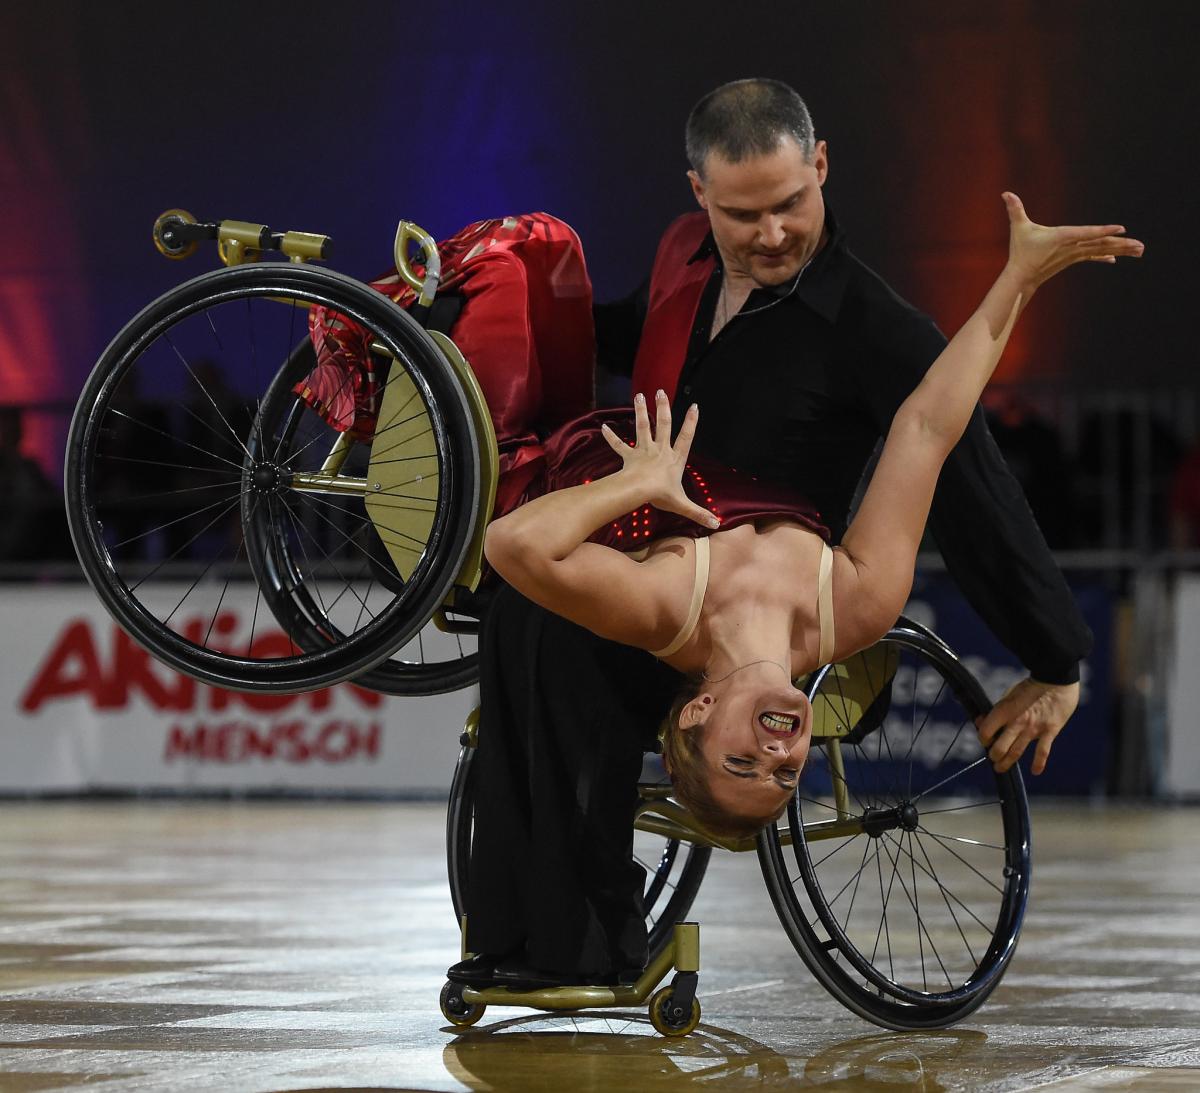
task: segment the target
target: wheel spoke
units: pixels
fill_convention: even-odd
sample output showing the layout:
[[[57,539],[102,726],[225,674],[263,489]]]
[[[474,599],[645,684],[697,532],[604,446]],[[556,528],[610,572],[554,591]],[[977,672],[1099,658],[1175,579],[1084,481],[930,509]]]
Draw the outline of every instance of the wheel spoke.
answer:
[[[911,797],[912,789],[911,779],[912,773],[912,755],[919,737],[928,723],[933,710],[938,707],[945,689],[946,683],[944,678],[933,701],[925,705],[925,713],[920,726],[913,731],[905,758],[909,765],[909,778],[907,790],[907,795]],[[912,723],[915,727],[917,709],[918,705],[914,698]],[[914,678],[914,688],[917,683]]]
[[[193,443],[133,417],[118,408],[110,408],[109,412],[114,416],[124,418],[132,423],[182,446],[189,448],[202,454],[209,460],[216,460],[227,465],[237,473],[239,480],[242,472],[242,464],[212,452]],[[129,457],[108,456],[107,458],[120,459],[131,462],[146,462],[161,466],[179,466],[155,461],[136,459]],[[205,470],[204,466],[185,466],[179,468],[190,470]]]
[[[926,789],[911,799],[913,803],[920,801],[923,797],[931,793],[987,761],[987,756],[984,755],[965,766],[938,782],[933,786]]]
[[[363,609],[367,611],[373,622],[376,617],[360,594],[353,588],[352,583],[343,574],[336,561],[321,545],[304,522],[297,519],[291,506],[283,499],[284,504],[292,515],[293,525],[308,538],[315,548],[320,551],[326,561],[342,582],[358,600]],[[302,537],[298,535],[297,539],[310,572],[315,574],[316,570],[313,566]],[[319,582],[315,581],[311,584],[322,608],[322,612],[328,620],[329,608],[325,605],[321,595]]]
[[[928,815],[941,813],[958,811],[983,807],[990,805],[1002,805],[1000,798],[994,798],[961,805],[938,809],[921,809],[921,815]]]
[[[161,560],[135,583],[129,587],[131,592],[135,592],[148,580],[183,551],[198,539],[219,520],[239,505],[241,499],[235,497],[217,515],[174,551]],[[217,559],[215,559],[206,565],[203,572],[207,573]],[[174,611],[163,622],[168,622]],[[200,578],[193,582],[193,589]]]
[[[926,926],[917,909],[917,905],[913,894],[909,892],[905,883],[900,865],[899,854],[894,859],[886,842],[882,837],[879,841],[884,844],[884,851],[893,867],[893,881],[898,879],[910,906],[913,910],[916,917],[918,940],[923,934],[951,990],[955,985],[946,967]],[[896,982],[895,974],[893,969],[892,976],[893,982]],[[922,957],[922,973],[924,976],[924,963]]]
[[[932,861],[924,844],[919,837],[910,832],[910,846],[914,839],[925,860],[926,866],[923,870],[933,881],[942,897],[972,960],[978,965],[978,960],[971,945],[953,908],[951,900],[958,904],[983,930],[990,932],[991,928],[961,898],[947,888],[936,874]],[[915,865],[918,864],[909,849],[909,854]]]
[[[175,345],[168,332],[164,332],[164,338],[173,350],[196,385],[208,400],[213,409],[218,415],[236,444],[246,456],[246,458],[250,458],[250,453],[207,388],[197,377],[190,364]]]
[[[919,830],[931,835],[935,838],[942,847],[983,880],[991,887],[999,893],[1003,894],[1003,890],[977,868],[973,864],[956,852],[952,846],[946,845],[940,837],[928,831],[922,827],[918,827]]]
[[[117,542],[113,544],[111,549],[116,550],[127,546],[185,521],[191,520],[200,515],[220,506],[224,506],[216,519],[239,503],[241,497],[235,496],[231,502],[224,497],[183,514],[183,515],[154,526]],[[209,523],[195,536],[186,543],[185,547],[195,541],[215,520]]]

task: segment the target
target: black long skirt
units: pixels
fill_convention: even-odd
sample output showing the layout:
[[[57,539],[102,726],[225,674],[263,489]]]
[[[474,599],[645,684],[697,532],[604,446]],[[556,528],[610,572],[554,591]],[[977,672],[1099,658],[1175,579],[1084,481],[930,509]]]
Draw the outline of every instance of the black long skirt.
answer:
[[[658,727],[682,681],[680,675],[644,651],[604,640],[541,608],[505,586],[490,606],[481,639],[481,722],[475,765],[475,821],[467,892],[468,947],[471,952],[502,954],[517,952],[534,968],[591,977],[644,966],[647,940],[641,899],[645,874],[632,858],[633,821],[644,752],[654,748]]]

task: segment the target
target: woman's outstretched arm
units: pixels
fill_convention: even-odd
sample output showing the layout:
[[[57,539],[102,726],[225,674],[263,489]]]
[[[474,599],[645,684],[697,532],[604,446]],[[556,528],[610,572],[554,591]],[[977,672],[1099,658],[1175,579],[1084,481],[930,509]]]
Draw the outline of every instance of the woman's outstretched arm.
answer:
[[[1003,196],[1010,222],[1009,261],[977,310],[954,337],[901,407],[901,412],[916,416],[935,442],[940,440],[949,451],[961,436],[977,403],[999,360],[1015,322],[1039,286],[1060,271],[1081,261],[1115,262],[1117,256],[1140,257],[1144,246],[1139,241],[1123,237],[1124,227],[1115,224],[1083,227],[1047,227],[1031,223],[1018,196],[1006,192]]]
[[[1085,227],[1046,227],[1030,222],[1017,196],[1004,194],[1010,225],[1009,260],[977,310],[958,332],[895,414],[876,471],[843,541],[834,590],[840,636],[844,623],[847,648],[874,640],[900,613],[910,590],[915,559],[942,464],[966,427],[980,394],[993,373],[1016,320],[1040,284],[1067,267],[1081,261],[1115,262],[1118,256],[1140,257],[1144,245],[1121,235],[1124,229],[1116,224]]]

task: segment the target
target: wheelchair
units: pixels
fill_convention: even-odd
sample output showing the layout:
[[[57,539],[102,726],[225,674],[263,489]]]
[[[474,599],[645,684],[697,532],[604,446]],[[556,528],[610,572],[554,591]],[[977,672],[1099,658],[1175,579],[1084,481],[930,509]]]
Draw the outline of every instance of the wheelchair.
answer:
[[[167,258],[182,258],[212,239],[226,268],[191,279],[151,303],[115,336],[85,384],[70,427],[66,467],[67,508],[72,537],[85,574],[104,605],[128,634],[170,667],[210,685],[271,697],[347,681],[389,694],[435,694],[476,680],[483,536],[494,502],[499,462],[495,435],[481,388],[451,338],[429,321],[441,275],[437,244],[416,225],[401,221],[394,248],[398,277],[417,294],[410,311],[361,282],[308,262],[329,257],[329,238],[235,221],[200,223],[182,210],[169,210],[154,223],[154,243]],[[1028,804],[1018,768],[996,775],[977,740],[973,723],[991,704],[970,671],[935,634],[904,618],[875,645],[802,681],[814,709],[813,745],[798,789],[783,817],[751,840],[713,839],[674,800],[656,757],[648,757],[635,824],[635,856],[647,875],[643,897],[652,960],[631,987],[477,991],[446,983],[440,1007],[453,1029],[475,1024],[490,1004],[552,1010],[644,1004],[659,1033],[684,1035],[697,1025],[698,927],[685,921],[714,850],[757,853],[768,894],[795,952],[821,984],[853,1013],[889,1029],[946,1027],[970,1015],[997,986],[1016,948],[1029,891],[1031,860]],[[375,425],[370,431],[340,430],[330,423],[330,403],[363,395],[346,381],[317,403],[305,386],[318,361],[308,315],[313,309],[362,335]],[[447,858],[454,911],[462,922],[471,840],[473,759],[481,727],[475,715],[464,730],[447,813]]]

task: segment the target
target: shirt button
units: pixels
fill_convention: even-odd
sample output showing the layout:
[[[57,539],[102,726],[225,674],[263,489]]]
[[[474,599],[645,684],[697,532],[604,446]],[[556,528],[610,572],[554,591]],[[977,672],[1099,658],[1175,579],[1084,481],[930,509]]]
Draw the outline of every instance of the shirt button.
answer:
[[[683,389],[683,395],[690,395],[692,389],[690,385],[685,385]]]

